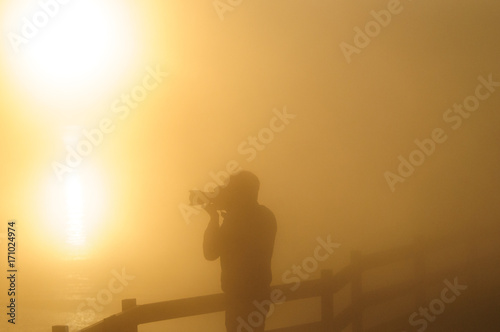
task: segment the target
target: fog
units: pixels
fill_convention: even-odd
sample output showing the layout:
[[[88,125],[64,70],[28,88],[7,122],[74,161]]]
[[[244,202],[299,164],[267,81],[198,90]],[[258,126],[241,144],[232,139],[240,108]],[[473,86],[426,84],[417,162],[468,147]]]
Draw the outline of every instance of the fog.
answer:
[[[106,91],[84,93],[86,98],[72,110],[61,109],[32,96],[35,86],[19,77],[8,38],[3,39],[0,110],[1,168],[0,177],[1,223],[0,234],[7,234],[7,220],[17,220],[18,304],[17,326],[8,323],[3,312],[1,326],[8,331],[49,331],[52,325],[69,325],[72,332],[121,311],[121,299],[137,298],[137,305],[221,293],[219,261],[205,261],[201,245],[209,214],[189,206],[189,189],[209,190],[210,184],[234,166],[255,173],[260,181],[259,202],[273,211],[278,225],[272,261],[273,285],[285,284],[284,274],[313,255],[319,238],[340,244],[308,277],[318,280],[321,270],[329,269],[336,273],[350,263],[352,250],[367,254],[413,243],[416,238],[481,239],[483,252],[499,254],[499,170],[500,80],[499,3],[492,0],[470,1],[402,1],[389,22],[362,47],[356,45],[356,26],[365,31],[365,24],[374,20],[373,11],[387,10],[391,1],[244,1],[219,15],[211,2],[145,0],[131,5],[130,13],[115,12],[134,22],[135,35],[121,35],[120,39],[136,38],[135,61]],[[82,220],[75,243],[64,201],[70,199],[54,168],[54,162],[65,163],[68,153],[61,136],[75,125],[76,140],[84,139],[80,130],[98,128],[101,120],[110,117],[115,126],[72,173],[60,173],[64,179],[79,175]],[[268,320],[269,329],[320,320],[319,298],[282,304]],[[139,326],[139,331],[224,331],[224,316],[222,312]],[[113,111],[113,102],[132,90],[148,73],[145,67],[167,73],[139,104],[126,113]],[[124,268],[132,279],[100,310],[82,314],[79,305],[108,287],[109,281]],[[374,285],[413,275],[403,266],[366,278]],[[434,267],[466,256],[462,249],[434,257]],[[484,97],[461,113],[452,109],[479,91]],[[341,308],[350,302],[349,290],[335,300]],[[2,308],[7,302],[7,280],[1,280]],[[5,1],[0,11],[10,15],[13,1]],[[399,314],[408,316],[419,308],[410,305]],[[0,238],[2,251],[7,251],[7,237]],[[428,289],[430,299],[442,289]],[[69,95],[53,93],[56,101]],[[498,293],[498,281],[488,286]]]

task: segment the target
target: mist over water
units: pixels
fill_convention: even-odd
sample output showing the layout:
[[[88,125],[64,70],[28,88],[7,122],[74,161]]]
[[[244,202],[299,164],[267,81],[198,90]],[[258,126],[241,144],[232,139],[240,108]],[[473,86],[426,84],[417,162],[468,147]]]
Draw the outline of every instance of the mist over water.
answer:
[[[0,160],[0,251],[7,251],[7,221],[17,220],[18,308],[16,325],[9,324],[2,309],[1,331],[48,332],[53,325],[68,325],[73,332],[121,311],[121,300],[136,298],[138,305],[221,293],[221,264],[204,259],[202,242],[210,218],[205,211],[189,206],[189,190],[210,190],[236,168],[252,171],[260,180],[259,202],[275,213],[277,228],[272,261],[273,285],[293,286],[294,282],[319,279],[323,270],[340,271],[352,262],[352,251],[372,254],[421,241],[448,241],[451,245],[430,255],[426,272],[450,271],[426,290],[425,306],[456,278],[469,286],[444,311],[461,316],[467,311],[471,327],[489,322],[487,312],[498,305],[498,268],[495,260],[477,260],[478,281],[470,277],[469,242],[478,242],[477,257],[499,257],[500,121],[499,4],[494,0],[466,1],[373,1],[354,4],[348,1],[245,1],[222,14],[210,3],[160,2],[149,0],[136,4],[126,0],[114,15],[131,24],[114,42],[138,45],[132,54],[119,61],[131,61],[125,72],[103,72],[107,88],[99,93],[86,93],[81,105],[93,105],[85,112],[63,112],[32,94],[34,85],[23,86],[19,58],[13,54],[8,38],[2,43],[0,91]],[[321,320],[321,301],[318,297],[280,304],[266,322],[269,329]],[[417,330],[408,317],[419,310],[414,293],[368,309],[364,315],[366,327],[402,315],[408,332]],[[224,312],[141,325],[139,331],[224,331]],[[416,277],[414,261],[404,261],[363,274],[363,291],[369,292]],[[85,129],[98,141],[72,172],[63,172],[63,182],[54,171],[54,161],[66,165],[71,148],[77,151],[79,142],[90,139],[79,131]],[[24,16],[31,18],[36,8],[13,10],[15,2],[7,1],[0,8],[7,18],[1,35],[19,30]],[[306,272],[320,242],[317,238],[340,245]],[[350,287],[335,293],[335,314],[352,304]],[[452,331],[443,315],[428,330]],[[6,306],[8,283],[3,277],[0,286],[2,308]],[[136,91],[147,93],[138,102],[121,98]],[[298,265],[307,276],[297,274]],[[70,81],[61,83],[71,89]]]

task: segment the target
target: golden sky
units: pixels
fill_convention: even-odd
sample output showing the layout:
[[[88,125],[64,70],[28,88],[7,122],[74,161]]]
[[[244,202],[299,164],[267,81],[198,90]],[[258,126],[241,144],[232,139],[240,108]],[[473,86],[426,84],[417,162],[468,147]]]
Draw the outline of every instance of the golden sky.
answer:
[[[0,3],[2,38],[0,57],[0,234],[5,232],[7,220],[16,219],[26,286],[36,299],[34,272],[43,265],[57,270],[59,261],[80,254],[98,261],[92,275],[125,265],[142,283],[152,285],[149,292],[140,296],[142,303],[219,292],[218,265],[202,260],[201,239],[208,218],[202,212],[186,221],[180,210],[192,188],[202,188],[232,161],[258,175],[261,182],[260,202],[273,210],[279,223],[274,260],[275,283],[280,283],[281,272],[310,253],[318,236],[331,235],[343,250],[324,267],[338,269],[347,262],[351,248],[371,251],[410,241],[415,233],[437,234],[498,229],[500,109],[500,86],[484,86],[484,80],[500,81],[499,2],[492,0],[401,1],[398,6],[385,1],[246,1],[223,12],[210,1],[107,0],[71,1],[54,9],[53,17],[30,38],[23,38],[23,26],[42,10],[35,0],[5,0]],[[446,137],[404,181],[389,185],[385,172],[398,175],[399,155],[407,159],[418,147],[414,141],[430,139],[435,128],[441,128]],[[375,12],[392,9],[396,14],[362,47],[356,44],[356,26],[363,31]],[[455,121],[444,117],[448,109],[475,95],[479,84],[488,96],[453,129]],[[75,148],[82,143],[91,151],[59,178],[55,168],[68,164],[68,146]],[[347,43],[358,51],[346,56],[341,43]],[[99,131],[94,144],[82,133]],[[24,39],[16,48],[11,32]],[[193,284],[168,288],[164,282]],[[107,310],[119,311],[118,302]]]

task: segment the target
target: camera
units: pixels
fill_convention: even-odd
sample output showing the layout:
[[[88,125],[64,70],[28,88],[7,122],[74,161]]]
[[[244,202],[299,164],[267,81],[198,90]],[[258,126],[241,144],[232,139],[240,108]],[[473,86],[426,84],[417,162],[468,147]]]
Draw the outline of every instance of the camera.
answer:
[[[218,188],[216,189],[218,190],[210,192],[206,192],[198,190],[190,190],[189,201],[190,205],[193,206],[212,204],[217,208],[222,209],[225,205],[226,200],[224,197],[223,191]]]

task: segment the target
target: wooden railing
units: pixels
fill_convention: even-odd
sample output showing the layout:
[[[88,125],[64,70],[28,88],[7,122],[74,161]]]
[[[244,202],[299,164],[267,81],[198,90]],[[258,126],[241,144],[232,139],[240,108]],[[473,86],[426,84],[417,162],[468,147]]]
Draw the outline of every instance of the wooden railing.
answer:
[[[418,238],[413,244],[371,254],[363,255],[355,250],[351,253],[351,264],[334,275],[331,270],[322,270],[320,279],[302,281],[299,288],[293,291],[289,285],[277,285],[272,288],[282,290],[287,302],[316,297],[321,297],[321,320],[317,322],[272,330],[274,332],[304,332],[319,331],[324,332],[341,331],[352,324],[352,332],[368,331],[363,325],[363,313],[367,308],[407,295],[415,295],[416,309],[425,302],[425,291],[428,286],[456,276],[457,271],[469,271],[470,281],[474,280],[475,265],[480,261],[477,252],[477,242],[472,240],[465,241],[444,239],[428,241]],[[121,312],[83,329],[79,332],[138,332],[138,325],[186,317],[224,311],[224,294],[215,294],[204,296],[138,305],[135,299],[122,300],[122,312]],[[370,270],[405,261],[412,263],[415,278],[373,291],[363,291],[363,274]],[[468,254],[464,264],[431,273],[427,271],[427,260],[436,252],[454,246],[466,246]],[[350,283],[351,291],[351,305],[335,314],[334,305],[334,295]],[[52,332],[68,332],[68,326],[53,326]],[[371,327],[369,331],[380,331],[375,327]],[[483,259],[499,259],[488,257],[483,257]],[[404,319],[408,324],[408,315]]]

